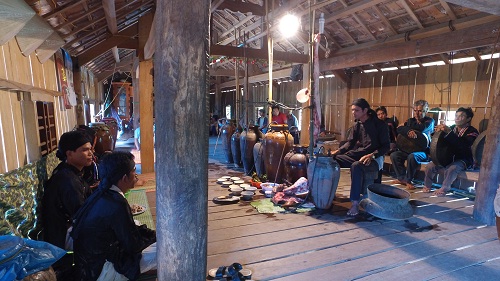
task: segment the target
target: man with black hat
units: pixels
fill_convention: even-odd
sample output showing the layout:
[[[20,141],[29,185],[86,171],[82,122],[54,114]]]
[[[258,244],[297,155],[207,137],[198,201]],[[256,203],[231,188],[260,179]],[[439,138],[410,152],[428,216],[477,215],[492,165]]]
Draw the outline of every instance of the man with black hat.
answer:
[[[51,177],[46,184],[44,188],[44,193],[42,201],[42,212],[43,240],[61,248],[68,250],[72,250],[72,242],[69,238],[68,232],[74,215],[83,204],[85,200],[90,194],[90,189],[88,184],[83,178],[83,168],[92,164],[93,160],[93,154],[91,141],[87,135],[81,131],[71,131],[63,134],[60,138],[56,155],[62,162],[55,168]],[[72,257],[65,256],[53,265],[59,280],[71,280],[71,274]]]

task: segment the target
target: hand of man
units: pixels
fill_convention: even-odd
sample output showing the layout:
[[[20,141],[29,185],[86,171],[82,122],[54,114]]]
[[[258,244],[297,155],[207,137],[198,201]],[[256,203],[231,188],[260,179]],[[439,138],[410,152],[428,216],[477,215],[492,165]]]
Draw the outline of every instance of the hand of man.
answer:
[[[440,124],[435,127],[435,132],[442,131],[446,132],[444,133],[449,133],[451,130],[452,129],[444,124]]]
[[[338,154],[339,152],[338,148],[337,150],[331,152],[331,155],[334,156]]]
[[[417,137],[417,133],[416,135],[415,131],[411,130],[409,131],[408,132],[408,137],[414,139],[418,138]]]
[[[361,157],[359,161],[365,165],[367,166],[370,165],[370,164],[372,160],[373,154],[370,153],[370,154],[365,155]]]

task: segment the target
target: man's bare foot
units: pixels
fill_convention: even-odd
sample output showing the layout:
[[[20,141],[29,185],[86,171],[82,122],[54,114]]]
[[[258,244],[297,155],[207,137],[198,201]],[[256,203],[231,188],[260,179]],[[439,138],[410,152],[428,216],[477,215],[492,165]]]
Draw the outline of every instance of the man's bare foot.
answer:
[[[439,197],[443,197],[447,195],[445,194],[449,191],[447,190],[443,190],[445,189],[441,188],[437,190],[432,194]]]
[[[359,211],[359,202],[357,201],[352,201],[352,205],[350,209],[348,210],[347,215],[348,216],[353,216],[351,217],[358,215]]]
[[[389,184],[394,185],[396,184],[405,185],[408,183],[405,181],[401,181],[403,180],[395,179],[397,180],[393,180],[389,182],[387,183]]]
[[[409,190],[413,190],[417,188],[411,183],[406,183],[406,189]]]
[[[426,193],[430,193],[431,191],[431,189],[427,187],[424,186],[422,189],[422,192]]]

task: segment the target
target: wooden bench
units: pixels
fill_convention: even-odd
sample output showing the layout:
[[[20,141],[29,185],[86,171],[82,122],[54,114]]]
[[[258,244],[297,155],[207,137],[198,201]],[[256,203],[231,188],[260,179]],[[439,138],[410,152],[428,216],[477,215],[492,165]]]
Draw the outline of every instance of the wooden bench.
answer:
[[[479,175],[479,170],[468,170],[460,173],[455,181],[452,185],[452,187],[468,192],[470,191],[469,187],[475,187],[475,185],[478,181]],[[425,175],[425,170],[428,163],[422,163],[418,169],[415,176],[415,180],[423,182]],[[384,160],[384,171],[389,174],[393,173],[392,163],[390,157],[386,156]],[[444,174],[441,170],[435,184],[441,184]]]

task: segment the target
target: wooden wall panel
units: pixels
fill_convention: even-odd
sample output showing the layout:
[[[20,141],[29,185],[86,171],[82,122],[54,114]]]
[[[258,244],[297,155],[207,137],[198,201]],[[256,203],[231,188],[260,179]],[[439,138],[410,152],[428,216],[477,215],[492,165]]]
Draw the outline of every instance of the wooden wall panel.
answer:
[[[46,61],[43,65],[43,70],[45,82],[45,86],[47,90],[60,91],[58,84],[58,80],[57,76],[56,67],[54,56],[50,56],[52,57]]]
[[[17,157],[19,166],[23,166],[27,164],[27,158],[26,143],[25,139],[26,139],[23,123],[22,112],[22,107],[21,102],[18,98],[18,94],[11,92],[10,94],[11,98],[11,102],[12,116],[14,127],[16,139],[17,153]]]
[[[43,65],[41,64],[36,56],[37,55],[30,55],[29,58],[31,65],[33,86],[43,89],[45,89],[45,81]]]
[[[461,64],[458,90],[457,97],[457,104],[468,106],[472,106],[473,104],[472,100],[475,89],[476,83],[475,84],[478,66],[478,62],[469,62],[467,63]]]
[[[6,44],[0,46],[0,78],[7,79],[7,66],[5,62],[6,61],[4,49],[5,49]]]
[[[30,61],[28,57],[23,56],[19,48],[15,39],[11,39],[6,45],[8,46],[8,54],[9,52],[8,60],[11,62],[7,64],[8,79],[12,81],[18,82],[27,85],[32,85],[31,77],[32,73],[31,72]]]
[[[0,148],[0,150],[3,150],[3,159],[0,159],[4,164],[0,167],[3,170],[0,172],[6,172],[18,168],[21,164],[18,158],[18,147],[16,137],[16,129],[13,112],[13,106],[18,105],[16,93],[1,90],[0,93],[0,119],[2,132],[1,136],[3,145]],[[16,99],[13,101],[12,99]]]

